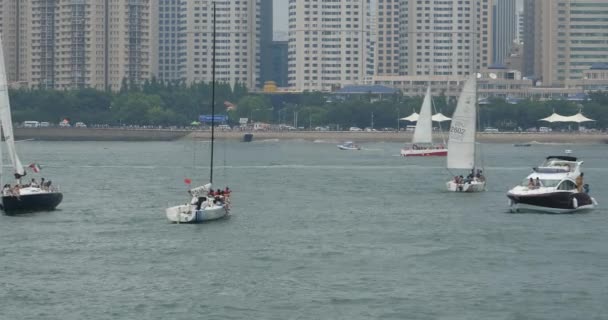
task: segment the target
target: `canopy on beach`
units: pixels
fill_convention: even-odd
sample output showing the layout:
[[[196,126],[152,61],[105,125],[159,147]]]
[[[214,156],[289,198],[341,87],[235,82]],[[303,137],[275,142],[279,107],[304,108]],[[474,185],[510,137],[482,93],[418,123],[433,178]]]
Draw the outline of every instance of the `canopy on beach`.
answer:
[[[553,123],[554,122],[568,122],[567,119],[567,117],[560,115],[554,112],[553,113],[553,114],[545,118],[540,119],[539,121],[544,121]]]
[[[436,114],[432,116],[432,121],[439,122],[448,121],[452,119],[448,117],[447,117],[441,113]],[[415,112],[412,113],[412,114],[407,117],[402,118],[398,119],[404,121],[417,122],[418,120],[419,114]]]
[[[578,123],[594,121],[596,120],[594,120],[586,117],[579,111],[580,112],[576,114],[571,116],[563,116],[558,114],[554,112],[553,114],[548,117],[538,120],[540,121],[544,121],[553,123],[554,122],[573,122]]]
[[[432,120],[438,122],[448,121],[452,119],[444,115],[440,112],[436,114],[432,116]]]

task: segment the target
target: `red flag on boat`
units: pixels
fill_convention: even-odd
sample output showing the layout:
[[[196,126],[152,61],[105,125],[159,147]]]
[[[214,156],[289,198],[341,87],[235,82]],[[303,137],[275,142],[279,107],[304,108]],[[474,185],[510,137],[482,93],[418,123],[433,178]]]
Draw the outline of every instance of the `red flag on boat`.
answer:
[[[38,164],[34,163],[33,163],[29,165],[29,169],[30,168],[36,173],[38,173],[40,170],[40,168]]]
[[[189,185],[189,183],[190,185],[192,181],[190,180],[192,179],[186,178],[184,179],[184,183]]]

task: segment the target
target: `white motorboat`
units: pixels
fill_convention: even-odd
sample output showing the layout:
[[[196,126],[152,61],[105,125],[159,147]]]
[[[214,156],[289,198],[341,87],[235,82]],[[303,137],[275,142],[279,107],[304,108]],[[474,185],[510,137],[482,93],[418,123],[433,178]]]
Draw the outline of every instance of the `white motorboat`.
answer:
[[[588,194],[589,186],[582,183],[583,174],[581,170],[582,161],[578,161],[576,157],[568,156],[548,156],[541,166],[534,168],[532,173],[528,175],[521,185],[516,186],[508,191],[507,195],[509,202],[511,212],[530,211],[553,213],[567,213],[594,209],[598,204],[596,200]]]
[[[446,156],[448,151],[443,144],[434,144],[432,134],[432,116],[431,109],[432,105],[431,96],[431,90],[428,86],[420,112],[416,120],[416,125],[412,142],[412,146],[401,149],[401,155],[405,157],[416,156]]]
[[[461,175],[456,176],[451,180],[446,183],[447,190],[454,192],[480,192],[485,191],[486,179],[481,170],[477,169],[476,162],[477,149],[476,138],[477,107],[476,98],[477,92],[476,75],[472,75],[467,80],[459,97],[457,105],[452,118],[448,141],[447,168],[451,170],[458,169],[472,170],[466,178]]]
[[[353,142],[352,141],[348,141],[340,145],[338,145],[338,148],[341,150],[361,150],[361,147]]]

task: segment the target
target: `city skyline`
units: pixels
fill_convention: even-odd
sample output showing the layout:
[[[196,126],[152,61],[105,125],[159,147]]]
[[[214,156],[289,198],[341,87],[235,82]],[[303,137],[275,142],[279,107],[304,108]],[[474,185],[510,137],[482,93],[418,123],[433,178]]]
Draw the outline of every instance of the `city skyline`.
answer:
[[[274,32],[288,32],[288,19],[289,17],[287,13],[288,12],[289,0],[273,0],[273,4],[274,8],[273,16]],[[516,0],[517,12],[523,10],[523,0]],[[373,6],[377,0],[372,0],[372,4]]]

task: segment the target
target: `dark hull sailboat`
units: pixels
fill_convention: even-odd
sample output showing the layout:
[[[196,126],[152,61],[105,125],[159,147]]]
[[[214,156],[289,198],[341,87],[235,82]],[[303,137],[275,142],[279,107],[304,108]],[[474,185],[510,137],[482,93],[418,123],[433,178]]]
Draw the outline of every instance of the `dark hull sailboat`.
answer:
[[[12,119],[6,74],[2,42],[0,38],[0,120],[4,139],[8,156],[12,164],[17,185],[13,188],[8,184],[3,184],[2,179],[5,175],[0,173],[0,185],[3,185],[1,193],[2,201],[0,207],[6,214],[10,214],[52,210],[56,208],[62,200],[63,196],[56,188],[52,187],[50,181],[40,186],[42,187],[37,186],[32,178],[32,183],[25,186],[21,184],[21,178],[26,175],[25,170],[17,154],[14,137]],[[35,172],[39,172],[39,166],[32,163],[29,167]],[[2,165],[2,158],[0,155],[0,170]]]

